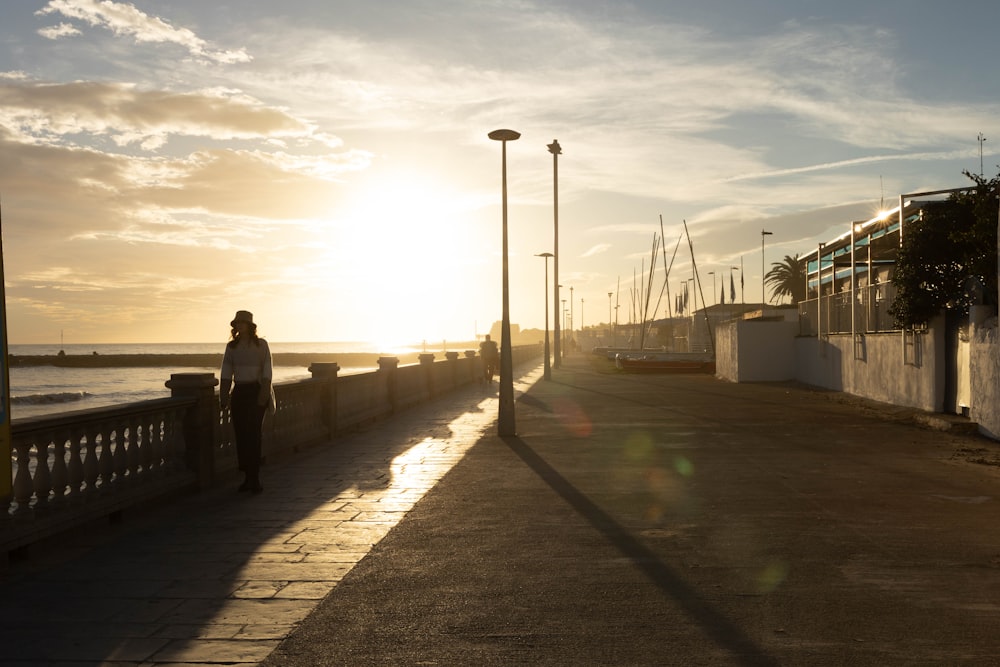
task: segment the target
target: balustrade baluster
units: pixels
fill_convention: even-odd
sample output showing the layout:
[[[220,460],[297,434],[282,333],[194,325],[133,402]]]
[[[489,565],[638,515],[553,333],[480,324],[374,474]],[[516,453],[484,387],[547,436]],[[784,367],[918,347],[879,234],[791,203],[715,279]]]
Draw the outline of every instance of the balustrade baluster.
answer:
[[[125,453],[119,428],[111,422],[108,426],[108,438],[106,444],[108,450],[107,455],[109,459],[110,471],[105,483],[111,488],[117,486],[123,481],[121,478],[125,468]]]
[[[51,479],[52,493],[51,501],[53,505],[58,506],[65,502],[66,490],[68,483],[68,474],[66,462],[66,440],[54,432],[52,449],[53,453],[52,462],[52,475]]]
[[[115,480],[114,482],[116,486],[123,486],[126,480],[125,477],[128,467],[128,454],[126,446],[127,440],[127,435],[124,429],[119,422],[112,431],[114,442],[114,455],[113,459],[114,463]]]
[[[45,432],[39,436],[35,443],[35,457],[34,488],[35,502],[34,509],[38,511],[46,509],[49,503],[49,496],[51,489],[51,472],[49,466],[49,447],[51,440],[51,432]]]
[[[101,445],[99,466],[101,473],[101,490],[109,493],[114,483],[114,432],[110,425],[110,421],[101,425],[102,432],[101,437]]]
[[[156,473],[160,467],[158,437],[157,433],[159,429],[159,414],[144,416],[143,430],[146,444],[144,465],[147,469],[147,473]]]
[[[83,465],[81,453],[82,442],[85,436],[82,428],[73,428],[71,431],[70,442],[69,475],[69,493],[67,499],[71,502],[76,502],[81,497],[81,489],[83,481]]]
[[[83,474],[86,485],[85,496],[91,496],[97,491],[97,480],[100,473],[98,463],[97,452],[100,446],[99,441],[100,437],[96,428],[92,426],[88,426],[86,430],[86,453],[83,464]]]
[[[128,419],[128,445],[127,449],[128,459],[128,478],[131,483],[135,483],[138,479],[140,465],[143,459],[143,442],[141,430],[135,417]]]
[[[31,457],[32,441],[26,440],[15,442],[16,456],[16,465],[17,469],[13,484],[13,495],[17,505],[14,516],[23,516],[30,513],[30,504],[33,491],[33,482],[31,472]]]

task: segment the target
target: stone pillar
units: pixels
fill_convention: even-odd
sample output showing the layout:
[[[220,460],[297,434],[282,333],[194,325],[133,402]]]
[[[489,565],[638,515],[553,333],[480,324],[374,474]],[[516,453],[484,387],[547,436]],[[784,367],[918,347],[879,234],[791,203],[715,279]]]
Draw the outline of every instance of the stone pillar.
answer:
[[[194,397],[198,403],[185,413],[184,424],[185,461],[188,468],[196,472],[200,488],[204,489],[210,487],[214,480],[215,470],[213,454],[215,447],[215,428],[219,421],[219,408],[214,388],[220,383],[212,373],[176,373],[164,385],[170,389],[172,397]]]
[[[459,377],[459,363],[458,365],[459,353],[456,351],[447,351],[445,355],[450,371],[451,387],[449,388],[453,390],[462,384]]]
[[[322,383],[321,396],[321,415],[328,432],[328,437],[332,438],[337,432],[338,403],[337,396],[337,380],[340,367],[336,362],[315,362],[310,365],[308,369],[314,380]]]
[[[468,366],[470,370],[470,382],[475,382],[481,379],[484,371],[481,367],[481,360],[476,360],[477,352],[474,350],[465,350],[464,353],[465,357],[472,360]]]
[[[397,410],[397,382],[398,384],[397,372],[399,361],[398,357],[390,356],[378,358],[378,372],[384,375],[385,379],[391,412],[395,413]]]
[[[424,379],[428,399],[433,398],[435,394],[434,371],[434,361],[435,355],[432,353],[424,353],[417,356],[424,375]]]

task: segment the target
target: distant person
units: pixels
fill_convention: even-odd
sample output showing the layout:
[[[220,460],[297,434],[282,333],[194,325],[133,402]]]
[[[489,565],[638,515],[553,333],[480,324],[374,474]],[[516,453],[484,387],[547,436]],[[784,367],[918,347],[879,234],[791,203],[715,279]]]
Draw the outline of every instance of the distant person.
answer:
[[[238,491],[259,494],[263,489],[259,475],[261,459],[262,426],[265,413],[273,406],[272,380],[273,376],[271,355],[267,341],[257,336],[257,326],[250,311],[239,310],[231,322],[231,339],[226,346],[221,372],[220,403],[223,409],[229,408],[235,439],[238,467],[246,475]]]
[[[497,371],[499,363],[499,353],[496,343],[491,340],[491,335],[486,335],[484,340],[480,345],[480,355],[483,361],[484,367],[484,377],[486,382],[492,382],[493,378]]]

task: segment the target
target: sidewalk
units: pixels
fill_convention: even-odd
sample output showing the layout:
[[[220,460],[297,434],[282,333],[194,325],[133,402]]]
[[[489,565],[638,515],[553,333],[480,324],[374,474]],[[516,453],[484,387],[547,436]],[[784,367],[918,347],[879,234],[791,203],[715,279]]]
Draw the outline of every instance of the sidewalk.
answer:
[[[475,442],[495,428],[497,383],[475,385],[405,412],[365,430],[264,467],[262,474],[265,491],[259,495],[237,494],[235,477],[232,485],[178,501],[175,505],[68,542],[62,552],[16,564],[0,577],[0,665],[64,665],[257,664],[279,645],[337,584]],[[521,393],[542,374],[540,366],[516,381],[515,391]]]
[[[250,497],[225,488],[94,540],[55,566],[14,569],[0,589],[1,664],[132,665],[174,664],[357,665],[984,665],[999,664],[1000,584],[1000,445],[983,439],[929,430],[838,395],[777,385],[737,385],[698,375],[624,375],[584,356],[569,358],[547,383],[536,368],[517,382],[517,438],[495,436],[496,387],[475,386],[336,442],[265,468],[263,495]]]

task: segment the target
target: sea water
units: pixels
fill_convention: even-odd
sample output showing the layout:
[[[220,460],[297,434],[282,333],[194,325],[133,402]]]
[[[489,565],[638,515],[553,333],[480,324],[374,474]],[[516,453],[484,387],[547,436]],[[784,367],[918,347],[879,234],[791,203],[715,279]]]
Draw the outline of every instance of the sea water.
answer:
[[[218,378],[220,368],[213,367],[114,367],[80,368],[49,366],[20,366],[9,367],[11,398],[11,418],[16,419],[167,397],[171,394],[165,383],[172,373],[192,373],[211,372]],[[56,355],[62,350],[68,355],[87,355],[95,353],[103,355],[180,354],[221,354],[225,345],[217,344],[118,344],[96,345],[9,345],[8,354],[17,356]],[[272,353],[317,353],[380,352],[363,343],[270,343]],[[274,366],[274,383],[311,378],[307,366]],[[340,375],[372,371],[375,367],[341,368]],[[397,354],[414,351],[410,349],[391,350],[385,354]]]

